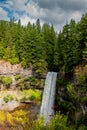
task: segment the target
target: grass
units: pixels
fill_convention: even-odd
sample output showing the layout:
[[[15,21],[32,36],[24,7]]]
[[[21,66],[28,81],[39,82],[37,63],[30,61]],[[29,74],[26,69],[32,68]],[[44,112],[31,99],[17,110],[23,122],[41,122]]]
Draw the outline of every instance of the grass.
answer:
[[[41,101],[41,92],[40,91],[35,89],[35,90],[30,89],[28,90],[20,91],[21,95],[23,95],[22,99],[27,100],[36,101],[38,101],[36,102]]]

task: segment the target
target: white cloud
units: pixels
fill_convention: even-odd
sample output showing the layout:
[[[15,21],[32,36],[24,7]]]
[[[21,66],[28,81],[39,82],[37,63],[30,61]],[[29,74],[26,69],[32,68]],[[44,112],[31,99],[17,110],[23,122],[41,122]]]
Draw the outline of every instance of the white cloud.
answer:
[[[27,25],[29,21],[33,24],[34,23],[37,21],[33,18],[28,17],[27,15],[23,15],[20,19],[21,21],[22,26],[23,25]]]
[[[45,17],[45,15],[46,15],[44,10],[42,9],[44,8],[40,8],[38,5],[38,3],[36,3],[31,0],[30,1],[26,6],[26,10],[25,8],[26,13],[27,13],[33,17],[37,18],[38,17]]]
[[[34,23],[35,24],[37,19],[30,17],[26,15],[24,15],[20,17],[21,23],[22,25],[26,26],[28,23],[29,21],[32,25]],[[44,23],[44,21],[40,20],[41,27]],[[17,22],[17,21],[16,20],[16,22]]]
[[[66,2],[63,0],[6,0],[6,2],[0,2],[0,7],[3,7],[0,10],[0,19],[5,19],[9,18],[6,16],[8,15],[4,8],[5,7],[11,11],[12,11],[13,15],[15,18],[16,19],[21,19],[21,23],[24,25],[26,25],[28,22],[29,20],[31,23],[35,23],[38,18],[40,19],[41,23],[41,24],[45,22],[50,23],[48,24],[53,24],[55,26],[56,30],[62,28],[62,27],[66,21],[71,21],[69,20],[73,18],[77,21],[80,20],[81,17],[84,12],[86,12],[87,8],[87,0],[80,1],[78,0],[66,0]]]
[[[0,20],[3,20],[1,19],[5,20],[9,20],[8,15],[8,14],[4,9],[0,7]]]
[[[70,13],[69,20],[72,19],[76,19],[74,20],[79,21],[82,15],[82,12],[78,11],[77,11]]]

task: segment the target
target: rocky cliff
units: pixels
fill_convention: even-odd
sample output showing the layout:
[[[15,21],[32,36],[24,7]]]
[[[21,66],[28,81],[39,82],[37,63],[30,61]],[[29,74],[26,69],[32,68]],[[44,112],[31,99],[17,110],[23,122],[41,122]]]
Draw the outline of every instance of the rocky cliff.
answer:
[[[32,67],[25,69],[20,65],[22,64],[16,64],[12,65],[9,61],[0,60],[0,77],[4,76],[5,77],[10,77],[12,80],[12,84],[11,82],[10,87],[15,87],[17,82],[16,83],[15,77],[16,75],[20,75],[21,79],[25,77],[29,77],[33,75],[33,72]],[[1,84],[1,91],[5,85],[6,84],[2,85],[4,84]]]
[[[23,68],[21,65],[22,64],[16,64],[12,65],[10,62],[2,60],[0,60],[0,75],[9,75],[13,74],[11,75],[21,74],[23,76],[28,75],[32,75],[32,68],[24,69]]]

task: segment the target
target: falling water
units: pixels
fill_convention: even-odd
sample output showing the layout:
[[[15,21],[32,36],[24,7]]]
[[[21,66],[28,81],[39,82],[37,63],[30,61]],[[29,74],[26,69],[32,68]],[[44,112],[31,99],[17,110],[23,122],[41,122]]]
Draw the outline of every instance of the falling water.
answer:
[[[45,125],[48,124],[51,118],[54,114],[54,109],[53,109],[55,98],[56,83],[57,73],[55,72],[48,72],[47,76],[46,77],[45,85],[43,94],[42,103],[40,111],[40,115],[43,115],[45,121]]]

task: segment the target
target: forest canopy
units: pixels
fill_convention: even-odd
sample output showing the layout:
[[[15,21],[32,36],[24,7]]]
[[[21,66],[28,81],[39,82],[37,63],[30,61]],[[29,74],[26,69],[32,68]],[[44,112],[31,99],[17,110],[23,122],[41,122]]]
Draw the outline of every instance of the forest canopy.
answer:
[[[86,64],[87,60],[87,14],[84,14],[79,22],[77,24],[72,18],[70,22],[65,24],[63,27],[62,31],[58,32],[60,33],[55,32],[53,25],[50,25],[46,23],[44,23],[42,27],[40,24],[40,20],[38,18],[35,24],[28,23],[27,26],[23,26],[22,27],[20,19],[17,24],[14,22],[14,18],[9,21],[0,20],[0,59],[3,59],[7,61],[10,61],[11,64],[21,63],[24,68],[28,68],[26,67],[32,66],[35,72],[36,71],[38,73],[43,73],[47,71],[48,70],[53,71],[57,71],[62,70],[67,73],[68,73],[72,72],[74,67],[80,64]]]

